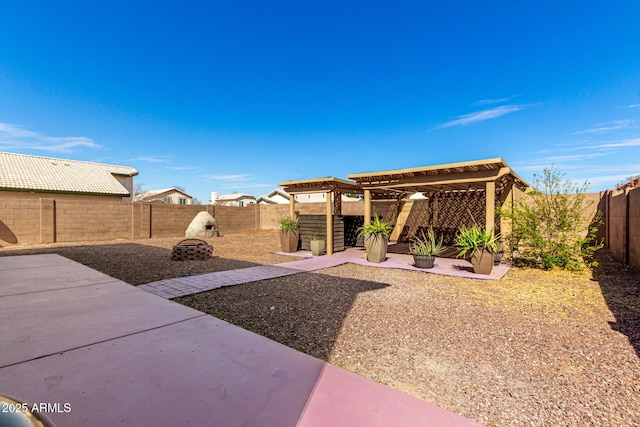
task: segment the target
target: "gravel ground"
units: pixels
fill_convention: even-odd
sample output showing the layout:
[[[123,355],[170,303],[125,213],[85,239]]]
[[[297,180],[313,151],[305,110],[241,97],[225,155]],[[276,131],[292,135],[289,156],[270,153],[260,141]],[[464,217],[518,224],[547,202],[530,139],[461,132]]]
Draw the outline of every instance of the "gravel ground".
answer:
[[[257,232],[232,234],[220,237],[202,239],[213,245],[213,256],[210,260],[186,261],[170,261],[171,253],[174,245],[184,239],[180,238],[157,238],[134,241],[123,240],[94,242],[78,242],[70,244],[59,244],[0,247],[0,256],[56,253],[83,264],[133,285],[138,285],[164,279],[221,271],[292,261],[300,258],[273,254],[280,249],[278,237],[274,232]]]
[[[490,426],[640,426],[640,274],[612,260],[608,251],[599,253],[600,266],[596,271],[580,275],[559,271],[544,272],[527,269],[513,269],[500,281],[483,281],[396,270],[350,265],[225,288],[175,300],[181,303],[209,313],[267,337]],[[59,247],[31,247],[25,250],[0,249],[0,254],[56,252],[130,283],[138,284],[162,278],[286,261],[293,259],[269,253],[278,249],[276,232],[245,235],[232,235],[210,240],[214,245],[214,260],[183,263],[168,261],[171,246],[180,239]]]

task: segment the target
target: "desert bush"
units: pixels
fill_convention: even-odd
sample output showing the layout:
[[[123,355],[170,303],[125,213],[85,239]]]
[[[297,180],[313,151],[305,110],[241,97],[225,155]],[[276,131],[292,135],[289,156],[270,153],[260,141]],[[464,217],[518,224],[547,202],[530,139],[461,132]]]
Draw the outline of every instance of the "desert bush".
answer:
[[[601,212],[597,212],[595,218],[589,218],[585,213],[593,202],[585,203],[585,196],[588,186],[586,182],[580,186],[565,178],[565,174],[560,173],[555,166],[544,169],[542,175],[535,174],[532,187],[525,197],[518,201],[513,206],[500,208],[500,215],[510,221],[511,231],[507,233],[505,241],[512,254],[517,251],[518,257],[514,257],[514,264],[525,265],[543,269],[558,267],[574,271],[597,265],[593,258],[594,252],[602,247],[603,243],[597,241],[596,234],[601,222]]]

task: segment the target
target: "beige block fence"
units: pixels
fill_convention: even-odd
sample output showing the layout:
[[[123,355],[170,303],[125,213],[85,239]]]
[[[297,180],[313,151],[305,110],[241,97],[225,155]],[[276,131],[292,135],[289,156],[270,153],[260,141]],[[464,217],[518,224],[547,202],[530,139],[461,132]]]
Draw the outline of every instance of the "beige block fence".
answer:
[[[10,197],[4,194],[0,198],[0,246],[27,245],[47,243],[110,240],[135,240],[156,237],[182,238],[189,224],[198,212],[207,211],[217,219],[221,235],[228,233],[253,232],[259,230],[278,230],[279,219],[289,213],[289,205],[251,205],[243,207],[204,205],[172,205],[60,198]],[[640,187],[621,194],[615,194],[611,191],[587,194],[587,200],[594,202],[588,214],[593,216],[598,209],[602,212],[604,224],[599,234],[605,239],[605,243],[619,260],[640,270]],[[401,209],[397,201],[373,201],[372,214],[377,214],[394,223]],[[296,203],[296,210],[299,214],[324,215],[326,211],[326,203]],[[364,204],[361,200],[342,203],[342,214],[347,215],[364,215]]]

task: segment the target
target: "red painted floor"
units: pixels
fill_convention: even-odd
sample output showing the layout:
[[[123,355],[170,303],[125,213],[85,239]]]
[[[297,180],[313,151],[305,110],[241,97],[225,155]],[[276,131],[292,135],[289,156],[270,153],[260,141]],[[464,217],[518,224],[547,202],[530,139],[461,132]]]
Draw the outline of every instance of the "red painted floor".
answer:
[[[143,291],[57,255],[36,255],[0,258],[0,393],[49,406],[47,414],[58,426],[410,426],[479,426],[475,422],[319,360],[205,314]]]

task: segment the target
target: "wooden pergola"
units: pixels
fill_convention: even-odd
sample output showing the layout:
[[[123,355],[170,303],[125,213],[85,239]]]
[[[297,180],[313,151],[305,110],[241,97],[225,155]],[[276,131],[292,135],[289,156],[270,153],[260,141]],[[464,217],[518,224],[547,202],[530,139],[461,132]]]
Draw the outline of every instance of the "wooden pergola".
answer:
[[[286,192],[291,195],[290,200],[289,217],[295,218],[295,194],[322,193],[326,194],[326,217],[327,239],[326,251],[327,255],[333,254],[333,215],[340,215],[342,210],[342,199],[341,195],[344,193],[353,194],[363,194],[363,189],[355,182],[333,177],[320,178],[277,183],[283,187]]]
[[[394,198],[399,200],[417,192],[428,197],[437,193],[485,192],[485,225],[487,229],[495,228],[496,194],[501,194],[504,201],[509,195],[513,198],[514,191],[524,192],[529,184],[512,170],[502,158],[495,158],[482,160],[387,171],[365,173],[349,174],[347,180],[331,177],[282,182],[278,184],[291,195],[289,215],[295,217],[295,194],[322,193],[326,194],[327,255],[333,254],[333,215],[341,215],[341,194],[364,194],[364,224],[371,224],[371,198]]]
[[[485,191],[485,226],[489,229],[495,226],[496,191],[499,190],[501,194],[511,193],[514,188],[523,191],[530,185],[513,171],[502,158],[494,158],[482,160],[405,169],[366,173],[349,174],[348,178],[356,182],[362,189],[364,196],[364,220],[366,225],[370,222],[372,193],[381,193],[394,194],[399,198],[404,197],[408,194],[418,192],[426,195],[439,192],[454,192]]]

